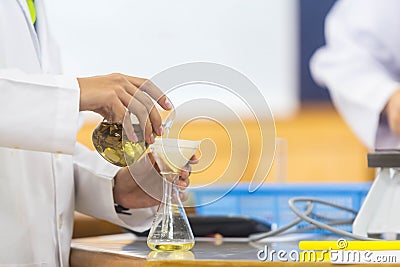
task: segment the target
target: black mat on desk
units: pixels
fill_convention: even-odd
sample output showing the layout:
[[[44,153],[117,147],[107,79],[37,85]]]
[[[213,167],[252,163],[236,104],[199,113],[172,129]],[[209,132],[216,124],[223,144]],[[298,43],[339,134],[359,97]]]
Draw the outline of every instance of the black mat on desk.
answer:
[[[212,236],[216,234],[220,234],[225,237],[247,237],[251,234],[263,232],[267,232],[271,230],[271,224],[263,222],[253,219],[245,217],[233,216],[208,216],[192,215],[188,215],[188,217],[193,233],[195,237],[203,237]],[[139,236],[147,236],[150,231],[146,231],[142,233],[134,232],[130,230],[126,229],[127,231],[132,232]]]

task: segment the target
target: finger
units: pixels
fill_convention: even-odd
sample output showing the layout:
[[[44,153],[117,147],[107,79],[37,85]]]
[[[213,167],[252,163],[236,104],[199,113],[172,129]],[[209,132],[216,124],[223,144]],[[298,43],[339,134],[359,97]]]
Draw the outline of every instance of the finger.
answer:
[[[124,90],[120,90],[119,92],[118,90],[118,96],[120,99],[123,105],[132,113],[139,119],[138,114],[138,113],[142,112],[144,116],[146,112],[141,111],[141,104],[132,96]],[[124,121],[122,122],[132,124],[132,122],[130,116],[131,115],[127,116],[124,116]],[[144,129],[144,125],[140,128]],[[139,122],[140,124],[140,119]]]
[[[118,99],[113,103],[112,108],[112,112],[109,117],[111,118],[111,122],[121,123],[123,122],[126,110],[126,108],[124,104],[122,103],[120,99]]]
[[[134,133],[134,128],[131,121],[130,117],[130,113],[127,111],[126,111],[123,122],[123,128],[128,139],[129,140],[133,142],[137,142],[139,141],[137,136],[135,132]]]
[[[131,95],[135,98],[146,107],[153,130],[157,135],[161,136],[163,131],[162,126],[162,121],[161,117],[154,104],[150,97],[141,91],[134,85],[129,82],[125,83],[122,87]],[[129,106],[128,107],[130,110]]]
[[[189,186],[190,182],[190,180],[188,179],[184,179],[186,180],[178,180],[176,183],[176,184],[180,189],[184,189]]]
[[[126,75],[125,76],[129,81],[131,83],[137,87],[139,88],[140,87],[145,83],[148,79],[137,77]]]
[[[197,159],[193,160],[189,160],[189,162],[187,163],[192,164],[198,164],[199,162],[199,160]]]
[[[189,176],[189,170],[182,170],[180,173],[180,179],[182,179],[183,180],[188,178]]]
[[[170,101],[162,91],[153,83],[149,80],[144,83],[143,83],[141,87],[139,87],[140,90],[148,94],[152,98],[157,101],[157,102],[163,109],[168,110],[172,109],[172,105]]]
[[[134,99],[135,98],[144,105],[149,113],[149,119],[150,119],[153,130],[157,135],[161,136],[163,131],[162,126],[162,120],[160,115],[153,102],[148,95],[139,90],[138,89],[134,95]]]
[[[166,110],[170,110],[172,107],[172,105],[165,95],[154,83],[149,80],[144,79],[126,75],[126,77],[130,83],[131,83],[137,87],[142,91],[148,94],[152,98],[157,101],[157,102],[160,106]]]
[[[152,128],[151,123],[149,119],[149,114],[145,106],[140,102],[125,91],[121,90],[120,92],[119,90],[119,97],[124,105],[128,107],[129,111],[133,113],[138,119],[141,127],[143,131],[144,140],[149,144],[155,143],[154,142],[154,137],[152,133]]]
[[[194,155],[190,158],[189,163],[190,164],[196,164],[200,161],[199,160],[196,156],[197,155]]]
[[[154,139],[151,122],[149,118],[149,114],[145,106],[135,98],[132,98],[128,108],[138,119],[142,130],[143,130],[143,134],[145,141],[149,144],[150,144],[154,143]]]
[[[127,79],[127,77],[125,77],[125,79],[122,81],[121,81],[119,85],[128,93],[132,96],[133,96],[139,91],[140,91],[136,85],[130,82],[131,81]]]

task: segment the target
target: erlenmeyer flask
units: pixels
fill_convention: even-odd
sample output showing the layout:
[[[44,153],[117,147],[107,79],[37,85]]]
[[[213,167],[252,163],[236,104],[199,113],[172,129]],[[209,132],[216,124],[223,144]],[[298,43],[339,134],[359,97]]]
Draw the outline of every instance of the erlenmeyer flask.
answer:
[[[200,143],[199,141],[194,141],[171,139],[165,139],[157,138],[154,144],[150,145],[150,149],[163,177],[163,198],[158,208],[157,213],[149,233],[147,241],[148,246],[153,250],[165,251],[190,250],[194,245],[195,240],[191,228],[181,201],[179,195],[179,191],[175,183],[179,178],[179,171],[183,169],[190,159],[196,152]]]
[[[179,174],[170,172],[171,173],[161,173],[163,176],[163,196],[162,201],[158,208],[157,213],[155,218],[147,240],[148,246],[153,250],[167,251],[186,250],[190,250],[194,245],[195,240],[182,204],[179,195],[179,191],[175,184],[175,180],[179,178]]]

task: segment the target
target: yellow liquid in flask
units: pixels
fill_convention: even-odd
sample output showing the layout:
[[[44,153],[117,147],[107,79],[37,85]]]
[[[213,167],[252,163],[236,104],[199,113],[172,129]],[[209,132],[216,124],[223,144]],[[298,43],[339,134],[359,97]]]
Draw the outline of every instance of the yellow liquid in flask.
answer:
[[[175,242],[173,243],[148,243],[148,247],[153,250],[162,251],[185,251],[189,250],[194,247],[195,242]]]

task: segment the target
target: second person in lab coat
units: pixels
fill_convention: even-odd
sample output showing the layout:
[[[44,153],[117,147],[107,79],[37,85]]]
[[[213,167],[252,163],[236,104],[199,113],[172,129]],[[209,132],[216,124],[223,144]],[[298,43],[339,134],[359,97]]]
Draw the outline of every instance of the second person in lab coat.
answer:
[[[356,134],[370,149],[379,148],[400,148],[400,17],[397,12],[400,8],[400,0],[340,0],[334,6],[327,17],[325,28],[326,45],[318,50],[314,55],[311,61],[311,70],[315,80],[329,89],[334,104]]]

